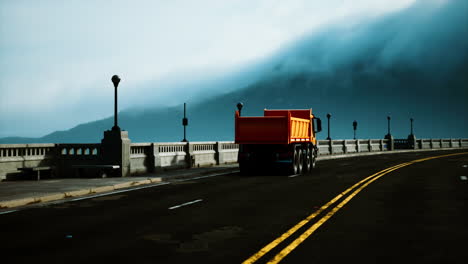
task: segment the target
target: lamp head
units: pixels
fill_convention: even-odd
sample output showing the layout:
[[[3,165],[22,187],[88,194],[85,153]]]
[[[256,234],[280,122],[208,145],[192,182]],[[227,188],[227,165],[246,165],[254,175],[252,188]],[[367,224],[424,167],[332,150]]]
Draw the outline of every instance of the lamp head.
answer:
[[[119,76],[117,75],[113,75],[115,76],[112,76],[111,80],[113,83],[115,88],[117,88],[119,84],[119,83],[121,80]]]
[[[241,102],[240,101],[237,105],[237,107],[240,113],[240,111],[241,111],[243,107],[243,103]]]

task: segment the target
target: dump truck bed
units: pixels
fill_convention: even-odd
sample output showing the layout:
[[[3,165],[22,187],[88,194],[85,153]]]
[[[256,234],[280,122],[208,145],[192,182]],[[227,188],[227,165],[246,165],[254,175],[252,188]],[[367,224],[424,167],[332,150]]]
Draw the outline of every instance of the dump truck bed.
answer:
[[[266,110],[265,108],[263,117],[241,117],[238,111],[236,111],[235,122],[235,142],[239,144],[288,144],[298,142],[311,142],[315,144],[315,138],[312,137],[312,121],[313,117],[311,109],[303,110]]]

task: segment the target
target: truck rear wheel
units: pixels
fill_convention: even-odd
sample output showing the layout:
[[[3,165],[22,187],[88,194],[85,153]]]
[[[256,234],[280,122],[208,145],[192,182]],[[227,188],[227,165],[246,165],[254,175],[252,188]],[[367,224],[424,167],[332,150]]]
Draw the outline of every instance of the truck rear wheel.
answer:
[[[300,160],[302,155],[300,154],[301,152],[299,148],[294,148],[291,159],[291,163],[289,165],[288,163],[287,172],[288,174],[293,175],[299,174],[302,168],[299,168],[299,160]]]
[[[304,162],[303,155],[301,147],[297,147],[295,152],[297,153],[297,158],[295,162],[296,162],[296,167],[297,169],[295,174],[301,174],[303,170],[303,164]]]
[[[303,172],[306,173],[310,172],[312,167],[312,161],[313,155],[311,147],[307,146],[304,152],[304,159]]]

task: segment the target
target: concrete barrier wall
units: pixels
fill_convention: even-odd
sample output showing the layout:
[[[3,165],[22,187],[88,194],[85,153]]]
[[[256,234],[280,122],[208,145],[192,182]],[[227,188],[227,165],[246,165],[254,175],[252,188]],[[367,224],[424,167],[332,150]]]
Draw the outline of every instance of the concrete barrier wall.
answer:
[[[130,149],[130,175],[135,175],[166,170],[197,167],[210,166],[237,162],[238,145],[233,142],[226,141],[222,142],[173,142],[151,143],[132,143]],[[76,165],[87,165],[102,164],[101,145],[97,144],[0,144],[0,180],[5,180],[10,176],[19,174],[18,168],[42,166],[53,166],[57,177],[71,177],[75,176],[71,166]],[[386,139],[360,139],[356,140],[318,140],[319,156],[336,155],[343,155],[364,152],[376,152],[389,151],[390,140]],[[411,147],[415,149],[468,148],[468,139],[417,139]],[[405,140],[394,140],[400,144],[405,145]]]

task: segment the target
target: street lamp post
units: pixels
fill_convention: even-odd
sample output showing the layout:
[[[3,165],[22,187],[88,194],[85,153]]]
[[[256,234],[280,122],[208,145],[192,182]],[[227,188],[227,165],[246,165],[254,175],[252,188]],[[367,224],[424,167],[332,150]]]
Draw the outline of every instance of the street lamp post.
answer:
[[[388,134],[386,135],[391,136],[390,127],[390,123],[391,117],[389,116],[387,116],[388,124]]]
[[[353,123],[354,137],[354,141],[356,138],[356,133],[357,127],[357,123],[356,119]]]
[[[114,125],[112,128],[112,130],[120,130],[119,126],[118,125],[118,94],[117,90],[119,83],[121,80],[119,76],[118,75],[114,75],[111,80],[113,82],[115,90],[114,105]]]
[[[188,124],[188,118],[186,118],[186,103],[184,103],[184,119],[183,117],[182,122],[184,129],[184,137],[182,141],[183,142],[187,142],[186,135],[186,127]]]
[[[411,126],[411,131],[410,135],[413,135],[414,134],[413,129],[413,123],[414,119],[412,118],[410,118]]]
[[[328,135],[327,140],[331,140],[330,133],[330,122],[331,114],[329,113],[327,114],[328,124]]]
[[[411,132],[409,136],[408,137],[408,147],[411,149],[416,149],[418,148],[416,138],[415,134],[414,136],[413,123],[414,119],[412,118],[410,118],[411,128]]]
[[[388,133],[385,137],[388,141],[387,149],[390,150],[394,150],[394,140],[392,135],[391,134],[390,123],[391,117],[389,116],[387,116],[388,126]]]
[[[121,80],[118,75],[113,75],[111,80],[114,86],[114,125],[111,130],[104,131],[104,136],[101,141],[99,153],[101,159],[103,164],[107,164],[118,165],[118,168],[112,172],[112,175],[120,177],[130,176],[130,163],[131,141],[128,137],[128,131],[122,131],[118,125],[118,86]]]

